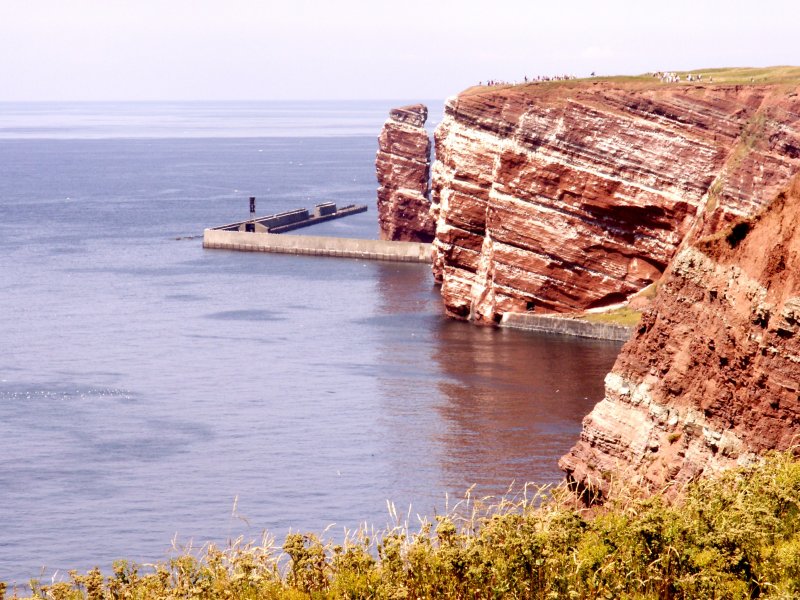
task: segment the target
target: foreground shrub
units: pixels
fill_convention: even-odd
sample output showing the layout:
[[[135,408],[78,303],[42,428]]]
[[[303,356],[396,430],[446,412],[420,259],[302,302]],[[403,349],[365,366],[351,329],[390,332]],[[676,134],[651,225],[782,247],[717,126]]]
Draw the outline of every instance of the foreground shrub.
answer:
[[[118,561],[106,577],[97,568],[83,576],[71,571],[69,580],[44,586],[35,581],[24,591],[0,589],[0,597],[64,600],[171,599],[229,599],[372,598],[387,599],[454,598],[597,599],[800,598],[800,464],[788,453],[769,456],[759,467],[729,473],[690,486],[682,500],[670,505],[662,497],[616,501],[591,517],[575,506],[565,488],[534,491],[527,487],[514,499],[474,501],[469,495],[453,510],[413,532],[389,509],[398,525],[375,536],[364,529],[346,534],[342,544],[325,541],[314,535],[289,534],[280,550],[268,538],[257,544],[235,543],[223,550],[211,545],[199,552],[183,551],[166,563],[145,567]]]

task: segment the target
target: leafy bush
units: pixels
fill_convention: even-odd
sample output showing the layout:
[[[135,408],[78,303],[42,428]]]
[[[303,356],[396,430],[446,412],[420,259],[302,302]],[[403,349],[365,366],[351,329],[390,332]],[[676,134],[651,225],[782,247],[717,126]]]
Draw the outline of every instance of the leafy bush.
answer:
[[[572,598],[683,599],[800,598],[800,464],[788,453],[769,455],[759,467],[726,473],[690,486],[684,498],[671,505],[662,497],[619,499],[590,514],[578,506],[565,488],[532,490],[525,487],[517,498],[477,501],[468,496],[453,510],[413,532],[399,524],[379,535],[369,535],[365,528],[347,534],[339,546],[311,534],[289,534],[280,550],[267,538],[260,544],[245,544],[240,540],[223,550],[210,545],[199,552],[183,551],[166,563],[144,568],[120,560],[106,577],[96,568],[83,576],[71,571],[69,580],[48,585],[31,582],[30,593],[13,591],[11,597],[60,600],[177,599],[275,599],[374,598],[378,599],[461,598],[491,599],[502,598],[549,599]],[[0,584],[0,600],[8,597],[8,590]]]

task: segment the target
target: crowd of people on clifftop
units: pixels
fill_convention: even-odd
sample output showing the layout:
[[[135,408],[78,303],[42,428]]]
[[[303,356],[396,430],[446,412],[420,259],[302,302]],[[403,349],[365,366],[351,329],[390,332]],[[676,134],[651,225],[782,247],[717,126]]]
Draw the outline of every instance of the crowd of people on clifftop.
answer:
[[[513,85],[517,85],[521,83],[532,83],[554,81],[564,81],[578,78],[574,75],[569,75],[566,74],[562,75],[539,75],[529,78],[526,74],[522,81],[508,81],[493,79],[487,80],[485,84],[482,80],[478,85],[481,86],[492,86]]]
[[[565,75],[539,75],[532,77],[524,76],[523,81],[510,81],[495,79],[490,79],[485,82],[481,81],[477,84],[480,86],[498,86],[517,85],[525,83],[533,83],[557,81],[563,81],[577,79],[575,75],[563,74]],[[657,71],[648,74],[664,83],[678,83],[682,81],[691,82],[700,82],[704,81],[702,74],[687,74],[683,76],[675,72],[667,72]],[[706,81],[713,84],[713,78],[709,77]],[[595,77],[595,73],[591,72],[591,77]]]
[[[690,82],[699,82],[703,80],[702,74],[694,75],[688,74],[682,79],[681,75],[674,72],[664,72],[659,71],[651,73],[652,78],[658,78],[663,83],[677,83],[683,80]],[[713,78],[709,78],[709,83],[713,83]]]

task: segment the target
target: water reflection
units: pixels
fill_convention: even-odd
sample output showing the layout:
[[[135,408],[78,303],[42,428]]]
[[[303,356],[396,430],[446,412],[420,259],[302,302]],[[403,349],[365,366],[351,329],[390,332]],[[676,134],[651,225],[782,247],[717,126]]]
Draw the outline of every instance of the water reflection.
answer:
[[[427,274],[421,276],[418,267],[385,263],[376,266],[376,280],[381,313],[401,316],[393,329],[385,332],[378,344],[382,364],[391,365],[381,376],[380,388],[385,399],[404,398],[403,406],[388,406],[387,411],[396,417],[389,429],[393,438],[387,451],[399,457],[395,462],[397,473],[412,472],[429,479],[436,489],[459,495],[475,483],[476,493],[496,495],[505,491],[512,482],[554,483],[563,479],[556,462],[577,440],[582,419],[603,396],[603,377],[610,370],[622,344],[618,343],[478,327],[446,318],[431,305],[441,306],[438,294]],[[401,447],[412,439],[425,446],[415,450]],[[416,353],[402,349],[413,343]]]
[[[381,405],[377,411],[385,435],[381,452],[386,461],[393,501],[404,511],[411,504],[423,514],[431,514],[434,507],[443,503],[446,489],[442,486],[440,449],[437,440],[440,430],[440,417],[430,409],[437,401],[439,393],[436,387],[436,378],[440,376],[433,355],[435,351],[434,332],[439,322],[445,320],[438,291],[433,284],[429,265],[396,263],[374,263],[377,311],[382,321],[376,346],[376,362],[381,365],[377,383]]]
[[[438,290],[434,284],[429,265],[413,263],[385,262],[377,261],[369,264],[375,271],[376,288],[381,299],[377,310],[386,314],[430,313],[425,316],[438,315],[443,318],[441,300]]]
[[[437,351],[433,354],[445,378],[440,380],[441,402],[436,409],[445,424],[438,440],[444,449],[442,466],[446,487],[456,490],[475,483],[480,493],[493,494],[513,481],[547,483],[559,481],[562,477],[555,463],[577,439],[582,419],[603,395],[603,379],[615,360],[621,344],[468,326],[462,323],[445,321],[435,331]]]

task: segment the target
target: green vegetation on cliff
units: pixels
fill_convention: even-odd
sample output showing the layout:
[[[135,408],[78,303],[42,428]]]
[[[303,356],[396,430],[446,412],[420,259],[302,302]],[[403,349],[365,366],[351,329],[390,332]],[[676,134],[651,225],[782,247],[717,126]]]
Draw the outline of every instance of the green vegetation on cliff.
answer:
[[[756,68],[743,67],[700,69],[678,73],[682,74],[703,75],[704,78],[713,78],[713,83],[728,84],[795,84],[800,83],[800,67],[794,66],[776,66],[772,67]]]
[[[800,464],[789,453],[770,456],[762,465],[691,485],[681,501],[670,505],[663,497],[618,500],[592,516],[570,505],[568,491],[560,487],[547,496],[523,493],[520,498],[487,505],[467,498],[454,512],[423,525],[415,534],[402,524],[377,536],[366,531],[352,533],[342,545],[321,542],[316,535],[289,534],[281,551],[267,541],[260,545],[233,544],[227,551],[208,546],[200,554],[185,552],[166,563],[145,568],[119,562],[108,577],[95,570],[85,575],[70,572],[70,581],[41,585],[35,582],[21,597],[0,586],[0,597],[51,598],[57,600],[143,599],[374,598],[620,598],[636,599],[695,598],[796,598],[800,596]]]
[[[679,82],[663,83],[651,73],[635,75],[602,75],[563,80],[520,82],[506,82],[493,85],[476,85],[465,90],[460,94],[468,95],[501,89],[520,89],[545,94],[549,88],[562,86],[581,87],[588,83],[611,82],[618,84],[630,84],[634,87],[658,85],[777,85],[800,85],[800,66],[774,66],[756,68],[752,67],[733,67],[698,69],[687,71],[670,71],[681,78]],[[694,81],[688,82],[687,75],[692,75]],[[697,76],[703,76],[700,81]]]
[[[605,312],[595,313],[583,313],[582,318],[588,321],[593,322],[629,326],[636,326],[641,319],[642,311],[625,306],[620,308]]]

